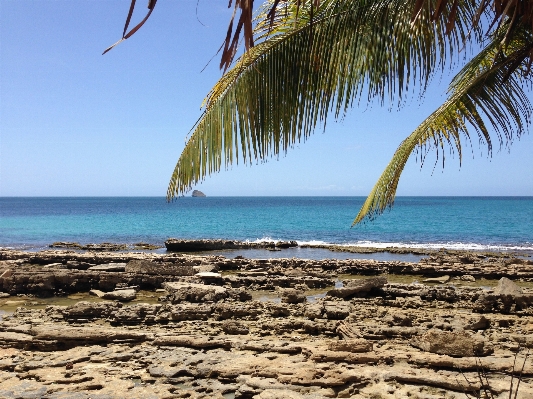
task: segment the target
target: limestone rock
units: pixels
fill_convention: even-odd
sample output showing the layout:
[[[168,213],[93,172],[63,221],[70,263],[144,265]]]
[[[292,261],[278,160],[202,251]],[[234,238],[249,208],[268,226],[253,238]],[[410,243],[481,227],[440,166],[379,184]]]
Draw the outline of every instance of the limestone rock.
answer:
[[[386,277],[373,277],[369,278],[360,280],[350,280],[346,281],[344,287],[340,288],[336,288],[328,291],[326,296],[331,296],[341,298],[347,298],[357,296],[364,296],[368,293],[373,289],[382,288],[387,282]]]
[[[63,309],[61,312],[66,320],[88,320],[102,318],[106,318],[110,316],[112,312],[123,306],[121,304],[114,302],[93,302],[81,301],[73,305],[69,306]]]
[[[370,341],[363,339],[348,339],[346,340],[333,341],[329,343],[328,348],[331,351],[341,351],[354,353],[358,353],[369,352],[373,350],[373,345]]]
[[[211,316],[213,309],[213,305],[203,304],[189,304],[186,303],[182,304],[178,304],[171,306],[166,309],[169,312],[170,320],[176,321],[197,320],[207,320]]]
[[[8,270],[4,270],[0,275],[0,278],[6,279],[12,277],[13,275],[13,271],[9,269],[6,269]]]
[[[105,264],[89,267],[88,270],[93,271],[115,272],[123,272],[125,271],[126,263],[111,263],[109,264]]]
[[[313,303],[311,304],[307,304],[305,308],[304,315],[306,317],[311,320],[321,318],[324,308],[322,303]]]
[[[167,282],[163,284],[163,288],[170,292],[169,298],[172,303],[177,303],[185,301],[192,302],[204,302],[211,301],[215,302],[227,297],[228,293],[226,288],[217,286],[199,284],[183,282]]]
[[[220,348],[231,348],[231,342],[224,339],[215,338],[209,337],[198,336],[182,335],[161,335],[163,336],[158,336],[154,339],[153,344],[157,346],[173,346],[197,348],[201,349]]]
[[[222,276],[220,273],[214,272],[202,271],[204,272],[199,272],[195,274],[195,277],[200,278],[200,279],[209,281],[210,280],[221,280]]]
[[[259,394],[253,397],[256,399],[300,399],[309,398],[309,395],[304,396],[297,392],[285,389],[266,389]]]
[[[191,265],[176,264],[167,262],[155,262],[147,260],[135,259],[130,261],[126,264],[125,271],[129,273],[155,275],[188,276],[193,276],[196,272]]]
[[[89,291],[90,296],[91,295],[96,296],[100,298],[104,297],[105,293],[105,292],[95,289],[93,289]]]
[[[450,280],[450,276],[449,275],[445,275],[445,276],[433,278],[428,278],[423,280],[423,282],[436,283],[444,284],[448,282]]]
[[[123,302],[127,302],[132,300],[136,298],[136,291],[133,289],[120,289],[113,291],[104,293],[103,298],[107,299],[116,300]]]
[[[434,330],[430,330],[421,337],[416,337],[411,340],[412,345],[424,351],[429,352],[457,357],[484,356],[491,353],[492,349],[483,339],[473,336],[466,332],[455,332]]]
[[[479,320],[473,323],[469,324],[464,327],[465,330],[484,330],[490,328],[491,324],[491,321],[484,316],[481,316]]]
[[[306,297],[304,292],[299,290],[288,288],[290,289],[285,289],[281,290],[281,298],[282,302],[289,303],[301,303],[306,302]]]
[[[226,334],[235,335],[247,335],[249,332],[249,328],[245,325],[236,321],[232,320],[225,320],[222,325],[222,329]]]
[[[330,320],[342,320],[346,318],[350,314],[351,306],[349,303],[337,301],[324,301],[323,303],[325,316]]]
[[[497,286],[495,287],[493,291],[495,295],[515,296],[518,295],[523,294],[523,290],[515,283],[511,280],[503,276],[499,281]]]
[[[108,319],[113,325],[137,325],[142,323],[147,324],[154,324],[158,319],[158,313],[162,306],[163,305],[152,305],[144,303],[131,305],[119,308],[112,312]]]
[[[38,340],[42,342],[49,342],[50,344],[42,348],[45,350],[56,349],[59,345],[63,348],[101,343],[106,343],[119,342],[123,343],[132,342],[141,342],[147,339],[147,334],[142,332],[130,331],[117,328],[103,328],[98,326],[82,327],[70,327],[45,324],[32,327],[31,334],[34,336],[33,341]]]

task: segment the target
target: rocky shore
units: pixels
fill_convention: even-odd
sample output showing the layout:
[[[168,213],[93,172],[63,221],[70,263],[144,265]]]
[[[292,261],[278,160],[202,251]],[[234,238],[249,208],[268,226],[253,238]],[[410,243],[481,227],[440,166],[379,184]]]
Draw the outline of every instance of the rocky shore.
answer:
[[[246,398],[425,398],[463,398],[489,389],[495,398],[508,398],[519,382],[517,398],[531,398],[533,390],[533,362],[527,351],[533,346],[533,261],[519,257],[460,252],[436,252],[416,263],[363,260],[244,259],[174,253],[159,254],[149,253],[59,250],[35,252],[0,250],[0,310],[5,311],[0,322],[0,398]]]

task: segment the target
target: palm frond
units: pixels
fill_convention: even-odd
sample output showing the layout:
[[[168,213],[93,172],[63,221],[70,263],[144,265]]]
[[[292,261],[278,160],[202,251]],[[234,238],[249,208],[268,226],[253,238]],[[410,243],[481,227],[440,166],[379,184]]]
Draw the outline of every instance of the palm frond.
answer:
[[[451,82],[448,100],[434,112],[408,137],[401,143],[390,162],[369,195],[355,219],[353,225],[367,219],[372,219],[393,205],[400,176],[408,159],[417,149],[426,150],[432,147],[439,151],[447,145],[456,150],[461,160],[461,136],[470,140],[470,130],[475,130],[481,143],[486,143],[490,155],[493,147],[492,140],[487,124],[493,129],[501,146],[510,144],[515,137],[519,137],[530,123],[532,107],[527,95],[523,90],[524,79],[521,70],[527,67],[527,54],[533,43],[533,37],[530,31],[523,29],[515,31],[513,39],[509,41],[502,53],[501,46],[501,37],[508,32],[503,27],[492,39],[491,43],[467,64]]]
[[[264,40],[248,50],[213,88],[206,99],[204,113],[195,126],[172,174],[167,193],[169,200],[186,192],[208,175],[241,160],[248,164],[284,153],[295,144],[305,140],[320,122],[325,127],[328,115],[333,114],[336,119],[345,114],[350,107],[364,99],[362,93],[368,93],[367,98],[400,103],[406,92],[418,87],[423,91],[434,71],[445,67],[455,49],[463,47],[476,8],[468,1],[458,1],[454,30],[446,35],[446,22],[451,6],[442,12],[441,20],[431,23],[432,0],[412,22],[414,0],[322,0],[319,7],[298,6],[294,0],[285,17],[280,15],[270,32],[260,26],[256,31]],[[298,19],[294,13],[297,8]]]

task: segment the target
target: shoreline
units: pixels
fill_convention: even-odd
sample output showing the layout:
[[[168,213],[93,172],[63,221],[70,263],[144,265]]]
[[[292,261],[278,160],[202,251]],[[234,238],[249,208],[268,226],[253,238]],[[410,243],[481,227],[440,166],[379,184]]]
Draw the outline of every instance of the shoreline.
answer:
[[[396,398],[400,397],[457,398],[479,391],[478,374],[480,360],[488,374],[488,381],[497,399],[508,397],[515,353],[523,361],[527,348],[533,348],[533,260],[508,254],[438,251],[416,262],[339,259],[310,260],[293,258],[253,259],[179,253],[81,251],[57,249],[35,252],[0,249],[0,307],[13,311],[0,319],[0,397],[13,398],[32,396],[54,399],[70,397],[112,399],[125,397],[249,399]],[[530,356],[522,371],[520,388],[517,398],[526,399],[533,390],[533,363]]]
[[[437,255],[444,252],[450,254],[457,255],[473,253],[486,256],[513,257],[521,257],[528,258],[533,256],[533,247],[520,249],[520,246],[511,246],[512,249],[477,249],[470,248],[460,249],[434,243],[422,244],[417,244],[411,247],[407,244],[395,245],[384,244],[379,246],[356,244],[315,243],[299,242],[295,240],[267,240],[245,241],[222,239],[181,239],[169,238],[163,243],[144,242],[130,243],[112,242],[90,243],[84,244],[77,242],[56,242],[39,246],[26,245],[21,248],[6,246],[0,246],[0,250],[8,250],[34,252],[38,252],[48,249],[52,249],[101,252],[127,252],[142,251],[159,253],[178,252],[206,255],[218,251],[227,251],[229,255],[232,251],[241,250],[264,249],[273,252],[291,248],[308,249],[323,249],[335,253],[372,254],[386,253],[394,255],[405,255],[405,254],[426,256]],[[496,245],[487,245],[475,244],[480,246],[500,248]]]

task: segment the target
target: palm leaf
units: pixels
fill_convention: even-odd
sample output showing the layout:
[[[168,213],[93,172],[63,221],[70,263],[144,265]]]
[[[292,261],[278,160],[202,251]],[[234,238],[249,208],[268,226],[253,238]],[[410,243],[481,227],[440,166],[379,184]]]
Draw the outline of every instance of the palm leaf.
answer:
[[[454,17],[454,30],[446,36],[446,24],[449,8],[442,12],[442,20],[430,21],[433,2],[429,1],[412,22],[414,0],[337,0],[321,1],[318,8],[303,4],[298,10],[295,0],[292,6],[288,5],[286,17],[279,15],[271,28],[259,24],[255,33],[264,40],[250,48],[220,80],[206,98],[204,113],[195,126],[172,174],[167,193],[167,199],[183,194],[208,175],[241,160],[247,164],[283,154],[295,144],[306,139],[319,123],[325,127],[330,112],[338,119],[352,106],[363,99],[363,93],[368,93],[367,98],[401,104],[406,92],[419,86],[422,93],[435,69],[443,69],[456,48],[461,48],[467,37],[467,27],[471,24],[475,9],[470,1],[460,1]],[[300,13],[297,19],[294,10]]]
[[[434,112],[408,137],[401,143],[390,162],[369,195],[355,219],[353,225],[367,219],[371,219],[393,205],[396,191],[401,174],[408,159],[417,149],[422,151],[434,147],[441,152],[446,144],[456,149],[461,160],[461,135],[470,140],[469,128],[475,130],[481,143],[486,142],[490,156],[492,149],[492,140],[485,119],[495,132],[500,145],[511,143],[515,137],[519,137],[530,123],[532,108],[528,97],[523,90],[524,79],[521,73],[526,66],[528,53],[533,44],[533,37],[529,31],[523,29],[515,31],[513,40],[509,41],[503,53],[501,51],[501,39],[508,31],[503,27],[494,36],[491,43],[466,65],[453,80],[450,86],[448,100]]]

